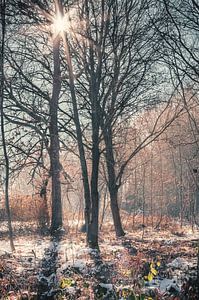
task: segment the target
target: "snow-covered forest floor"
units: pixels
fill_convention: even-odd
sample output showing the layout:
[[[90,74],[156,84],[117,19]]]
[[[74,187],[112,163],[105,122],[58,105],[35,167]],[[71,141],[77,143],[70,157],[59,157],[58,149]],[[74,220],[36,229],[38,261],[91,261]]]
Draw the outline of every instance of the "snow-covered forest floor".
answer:
[[[0,229],[0,299],[111,299],[199,299],[196,280],[197,270],[198,230],[187,225],[182,228],[177,224],[172,224],[158,230],[148,227],[129,230],[124,238],[116,239],[111,225],[104,226],[99,238],[100,251],[91,250],[86,246],[84,233],[71,229],[64,233],[62,237],[53,239],[48,236],[42,236],[33,231],[34,227],[29,224],[22,228],[16,222],[15,226],[18,230],[15,239],[15,252],[11,253],[5,225],[1,222]]]

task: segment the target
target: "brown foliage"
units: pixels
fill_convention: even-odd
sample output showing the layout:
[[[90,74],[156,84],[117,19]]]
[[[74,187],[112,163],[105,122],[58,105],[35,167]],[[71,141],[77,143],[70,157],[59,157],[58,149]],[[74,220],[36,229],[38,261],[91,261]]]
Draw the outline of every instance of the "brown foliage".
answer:
[[[29,195],[19,195],[15,194],[17,195],[11,195],[10,198],[10,205],[11,209],[12,219],[16,221],[36,221],[38,222],[40,226],[48,219],[48,209],[45,203],[44,204],[44,199],[39,196],[39,194]],[[46,218],[44,222],[43,218]]]

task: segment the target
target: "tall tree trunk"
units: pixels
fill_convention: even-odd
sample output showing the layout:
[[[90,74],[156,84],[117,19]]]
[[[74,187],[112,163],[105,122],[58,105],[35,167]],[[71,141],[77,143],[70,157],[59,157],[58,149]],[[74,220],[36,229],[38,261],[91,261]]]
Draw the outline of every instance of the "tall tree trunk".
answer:
[[[104,222],[106,210],[107,208],[106,200],[107,196],[107,187],[106,187],[104,192],[103,199],[103,206],[101,216],[101,222],[99,227],[101,231]]]
[[[61,83],[60,60],[60,39],[59,35],[53,40],[53,61],[54,65],[53,80],[53,86],[52,97],[50,103],[50,123],[49,127],[50,135],[50,164],[52,180],[52,210],[51,229],[51,233],[54,234],[56,230],[62,227],[62,207],[61,194],[60,171],[59,145],[58,122],[58,103],[61,87]]]
[[[115,168],[115,164],[113,151],[112,138],[112,132],[111,128],[107,124],[107,128],[105,128],[103,132],[106,149],[105,156],[106,156],[106,160],[108,175],[108,186],[110,195],[111,209],[116,234],[117,238],[125,235],[124,231],[122,227],[121,218],[118,203],[118,186],[116,181]]]
[[[151,154],[150,169],[150,207],[151,221],[151,225],[153,229],[153,222],[154,224],[153,219],[154,214],[153,207],[153,151],[151,148]]]
[[[197,288],[198,286],[197,290],[197,294],[199,297],[199,239],[197,245],[198,246],[197,249],[198,247],[197,254]]]
[[[6,6],[5,1],[1,0],[1,23],[2,21],[1,28],[2,38],[1,42],[0,71],[0,104],[1,124],[1,130],[3,149],[3,153],[5,161],[5,204],[8,221],[8,225],[9,235],[11,250],[14,251],[15,249],[13,239],[13,233],[11,219],[11,215],[9,201],[9,159],[6,146],[5,132],[4,125],[4,114],[3,110],[4,96],[4,79],[5,81],[4,74],[4,52],[5,32],[6,27],[5,20],[5,16]]]
[[[69,84],[72,102],[74,117],[74,123],[75,123],[77,139],[79,155],[80,159],[81,169],[82,174],[84,191],[85,209],[85,215],[84,213],[86,227],[87,237],[87,243],[89,240],[89,226],[91,218],[91,203],[90,194],[89,179],[87,166],[84,148],[82,134],[80,122],[79,117],[77,101],[76,97],[74,80],[73,67],[71,57],[70,50],[66,34],[63,37],[64,46],[68,68]]]
[[[91,220],[89,228],[89,246],[92,248],[98,248],[98,242],[99,220],[99,200],[98,185],[99,163],[100,156],[99,149],[99,121],[98,123],[99,112],[97,108],[97,99],[93,99],[92,118],[92,132],[93,130],[92,141],[93,146],[92,149],[92,164],[91,185],[91,199],[92,203],[91,210]],[[93,96],[94,98],[94,94],[93,92]],[[94,91],[94,86],[93,89]]]
[[[117,237],[121,237],[125,235],[122,225],[120,213],[118,203],[118,188],[116,185],[112,185],[112,184],[113,183],[109,184],[109,188],[111,205],[111,210],[114,224],[115,232]]]
[[[170,149],[170,150],[172,158],[172,160],[174,171],[174,175],[175,191],[175,202],[176,206],[178,205],[179,199],[178,187],[177,174],[177,167],[175,159],[174,150],[172,146]],[[177,208],[179,207],[175,207]]]
[[[99,162],[99,156],[100,158],[99,149],[99,111],[97,105],[97,96],[94,72],[92,69],[93,74],[90,85],[90,92],[92,111],[92,167],[91,182],[89,186],[89,179],[87,166],[84,148],[81,127],[79,119],[78,107],[77,102],[75,90],[74,77],[73,67],[72,62],[70,50],[68,41],[67,34],[64,34],[63,37],[64,46],[69,73],[69,83],[72,101],[74,117],[74,122],[75,122],[78,147],[80,158],[81,167],[83,179],[84,190],[85,206],[85,217],[87,236],[87,242],[91,248],[98,248],[98,226],[99,205],[98,184]],[[90,49],[91,58],[92,56],[92,49]],[[93,60],[92,65],[93,67]]]
[[[133,215],[133,228],[135,228],[135,218],[137,214],[137,210],[138,196],[138,183],[137,168],[137,156],[135,156],[135,167],[136,165],[135,170],[134,176],[135,184],[135,192],[134,190],[135,196],[134,206]],[[136,148],[137,135],[135,138],[135,146]]]
[[[180,144],[179,146],[179,151],[180,167],[180,189],[179,193],[180,197],[179,196],[180,200],[180,223],[182,229],[183,223],[183,173],[182,158],[182,152]]]
[[[163,148],[159,147],[159,151],[160,163],[160,182],[161,180],[160,185],[161,185],[160,188],[160,202],[159,206],[160,204],[159,213],[160,211],[159,217],[160,215],[159,220],[155,227],[156,229],[159,228],[162,222],[163,216],[163,205],[164,193],[164,189],[163,172],[163,164],[162,153],[162,149]]]
[[[142,199],[143,197],[142,204],[142,239],[143,241],[145,230],[145,208],[146,204],[145,197],[145,192],[146,176],[146,167],[144,164],[143,177],[142,193]]]

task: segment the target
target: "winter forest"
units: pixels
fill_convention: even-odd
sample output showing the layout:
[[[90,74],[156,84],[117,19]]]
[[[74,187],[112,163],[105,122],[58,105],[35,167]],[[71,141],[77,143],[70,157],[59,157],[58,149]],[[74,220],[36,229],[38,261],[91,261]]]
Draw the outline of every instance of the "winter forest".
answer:
[[[40,299],[120,300],[199,300],[199,87],[199,0],[0,0],[1,5],[0,14],[0,160],[0,300]]]

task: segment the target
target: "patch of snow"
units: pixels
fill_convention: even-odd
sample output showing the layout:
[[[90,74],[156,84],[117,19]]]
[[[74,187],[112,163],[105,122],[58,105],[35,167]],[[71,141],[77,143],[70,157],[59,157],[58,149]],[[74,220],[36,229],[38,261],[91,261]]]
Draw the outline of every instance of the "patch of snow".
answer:
[[[85,262],[82,260],[74,260],[76,261],[70,260],[72,261],[67,261],[67,262],[61,265],[62,266],[58,268],[57,271],[58,276],[62,276],[60,275],[67,269],[71,267],[79,269],[82,273],[86,272],[87,271],[87,267]]]
[[[159,288],[161,292],[165,292],[169,290],[172,286],[175,290],[180,291],[180,289],[178,285],[177,284],[174,279],[168,279],[167,278],[163,279],[160,283],[160,284]]]
[[[69,294],[74,295],[76,294],[76,288],[74,287],[67,287],[66,290],[67,290]]]
[[[164,241],[165,245],[171,245],[175,242],[172,240],[166,240]]]
[[[187,270],[189,266],[189,263],[184,259],[180,257],[177,258],[172,261],[172,262],[167,264],[168,267],[172,267],[178,269],[182,269]]]
[[[84,261],[80,260],[76,260],[74,263],[73,267],[77,268],[81,271],[83,271],[86,267],[86,265]]]
[[[113,285],[111,284],[100,283],[99,285],[102,287],[106,288],[108,290],[113,290]]]

